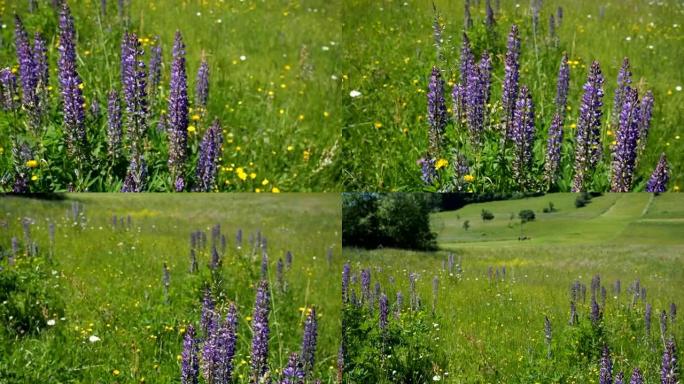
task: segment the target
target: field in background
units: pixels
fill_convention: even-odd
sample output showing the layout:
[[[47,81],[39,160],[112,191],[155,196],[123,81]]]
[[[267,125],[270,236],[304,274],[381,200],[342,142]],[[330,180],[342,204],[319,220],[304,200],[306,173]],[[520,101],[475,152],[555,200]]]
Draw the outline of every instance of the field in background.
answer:
[[[630,57],[634,83],[654,91],[655,103],[651,132],[635,185],[640,185],[653,169],[661,152],[665,151],[672,168],[671,189],[682,184],[684,173],[684,121],[679,111],[684,100],[684,76],[678,59],[684,55],[682,15],[684,8],[679,1],[599,1],[585,0],[571,1],[553,0],[543,1],[536,41],[532,32],[530,1],[491,1],[492,5],[501,4],[495,16],[497,40],[494,44],[499,54],[493,58],[492,102],[500,102],[506,37],[513,22],[521,27],[521,82],[529,86],[535,104],[537,137],[545,138],[551,119],[558,69],[562,52],[566,51],[574,64],[570,69],[569,111],[565,126],[565,138],[575,134],[569,126],[577,121],[581,92],[591,60],[599,60],[605,78],[604,115],[602,126],[603,142],[608,143],[606,119],[612,109],[617,73],[624,56]],[[345,113],[343,130],[344,146],[343,182],[346,190],[401,191],[423,189],[420,166],[415,162],[425,155],[428,145],[428,132],[426,91],[431,68],[437,64],[433,33],[434,14],[431,1],[387,1],[349,0],[343,10],[344,61],[349,79],[343,86]],[[463,24],[464,2],[460,0],[434,0],[445,26],[443,33],[447,89],[457,80]],[[549,44],[548,34],[549,16],[556,13],[557,6],[564,6],[563,24],[556,30],[560,42],[557,47]],[[484,22],[485,15],[484,0],[471,2],[471,15],[476,26]],[[478,33],[469,33],[475,52],[492,47],[482,41],[484,27],[478,27]],[[564,176],[573,173],[565,148],[562,169]],[[544,145],[535,145],[536,163],[543,160]],[[362,95],[352,99],[349,94],[353,89]],[[451,99],[448,95],[447,106],[451,108]]]
[[[11,197],[0,198],[0,249],[5,256],[0,263],[6,269],[11,236],[23,241],[22,220],[28,218],[33,221],[29,232],[45,258],[49,251],[48,222],[56,223],[52,273],[47,285],[61,294],[65,305],[64,319],[55,318],[53,313],[46,313],[47,319],[57,320],[55,325],[45,327],[38,336],[0,340],[0,382],[84,382],[179,383],[183,333],[190,322],[197,326],[202,305],[203,285],[208,273],[209,251],[198,252],[199,274],[190,274],[190,232],[204,230],[210,239],[212,225],[219,224],[227,240],[227,250],[220,273],[223,287],[221,294],[225,301],[236,301],[239,313],[236,372],[245,379],[249,370],[250,329],[256,282],[259,278],[260,252],[252,253],[250,242],[259,230],[267,238],[269,278],[272,290],[270,361],[273,370],[285,366],[289,352],[300,350],[305,308],[315,305],[319,315],[316,375],[328,383],[335,375],[334,363],[339,345],[340,285],[328,283],[340,270],[340,201],[338,195],[326,194],[296,195],[291,194],[275,195],[234,194],[230,195],[167,195],[150,194],[138,196],[71,194],[63,202]],[[292,267],[285,272],[287,292],[279,294],[276,283],[276,263],[288,250],[294,253]],[[170,268],[169,305],[164,302],[162,279],[163,262]],[[243,230],[243,249],[236,249],[237,229]],[[73,206],[80,203],[82,213],[73,219]],[[112,227],[113,214],[122,222]],[[327,250],[332,249],[332,261],[327,260]],[[101,341],[89,342],[91,335],[99,337]]]
[[[435,213],[431,218],[441,251],[430,253],[389,249],[370,251],[344,249],[344,256],[351,261],[353,269],[370,268],[373,281],[379,281],[392,304],[397,290],[409,295],[409,272],[417,273],[417,290],[428,312],[433,299],[433,278],[437,276],[439,283],[434,327],[438,330],[433,349],[444,351],[450,363],[439,374],[443,382],[454,383],[585,383],[598,382],[598,350],[591,357],[586,353],[587,341],[581,337],[589,322],[590,293],[576,304],[582,326],[569,326],[570,285],[577,280],[589,287],[592,277],[598,274],[607,292],[606,304],[601,306],[605,335],[613,356],[615,374],[620,371],[630,374],[633,367],[639,367],[649,383],[659,382],[663,346],[657,318],[663,309],[668,313],[671,302],[681,307],[681,289],[684,284],[684,202],[678,195],[622,194],[596,197],[585,208],[575,208],[573,194],[551,194],[536,198],[473,204],[456,211]],[[524,225],[524,233],[530,240],[519,241],[520,230],[517,215],[521,209],[533,209],[537,219]],[[629,287],[638,279],[647,292],[645,299],[639,299],[633,307],[634,294]],[[681,319],[665,331],[680,343],[684,335]],[[545,341],[544,316],[548,316],[552,328],[551,359]],[[653,307],[652,328],[648,337],[645,330],[645,302]],[[462,268],[461,274],[449,270],[447,256],[451,251]],[[495,214],[493,221],[483,222],[480,216],[483,208]],[[557,211],[552,213],[541,212],[552,201]],[[613,289],[616,280],[622,281],[620,294]],[[465,220],[471,223],[467,232],[462,226]],[[517,217],[510,221],[511,212]]]

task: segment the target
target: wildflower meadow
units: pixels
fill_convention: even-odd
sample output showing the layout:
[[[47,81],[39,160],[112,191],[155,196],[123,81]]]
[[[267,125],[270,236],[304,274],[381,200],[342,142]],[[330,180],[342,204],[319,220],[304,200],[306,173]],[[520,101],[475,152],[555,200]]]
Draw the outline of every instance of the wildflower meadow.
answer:
[[[484,192],[679,191],[682,175],[682,123],[680,111],[684,81],[679,60],[682,55],[682,2],[673,1],[529,1],[466,0],[462,1],[404,2],[349,1],[344,5],[351,17],[343,19],[344,62],[348,64],[348,81],[344,82],[343,181],[346,190],[369,191],[391,191]]]
[[[0,19],[0,82],[1,96],[0,127],[0,192],[97,191],[237,191],[262,192],[339,190],[340,102],[337,96],[341,76],[338,62],[340,5],[323,1],[295,2],[232,1],[191,2],[148,1],[3,1]]]

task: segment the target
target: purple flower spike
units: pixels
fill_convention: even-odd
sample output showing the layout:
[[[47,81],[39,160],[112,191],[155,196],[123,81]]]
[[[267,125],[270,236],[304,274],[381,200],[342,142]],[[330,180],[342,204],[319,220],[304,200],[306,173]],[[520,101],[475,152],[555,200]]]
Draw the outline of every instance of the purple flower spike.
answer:
[[[169,158],[168,162],[172,180],[175,184],[178,179],[182,179],[185,171],[185,164],[187,157],[188,100],[187,89],[187,81],[185,57],[185,46],[183,42],[181,34],[177,31],[175,37],[175,41],[173,49],[173,61],[171,69],[170,89],[168,110],[169,140]],[[181,191],[176,189],[177,192]]]
[[[645,149],[650,127],[654,102],[654,97],[652,91],[647,91],[641,101],[640,110],[640,114],[638,118],[639,128],[637,150],[637,163]]]
[[[594,61],[591,66],[588,79],[583,88],[584,92],[580,108],[580,112],[577,127],[575,143],[575,157],[574,176],[572,190],[574,192],[579,192],[586,191],[588,182],[596,166],[600,160],[602,153],[602,148],[600,138],[600,120],[602,116],[602,109],[603,85],[604,79],[598,62]]]
[[[526,86],[522,86],[520,92],[516,105],[510,133],[510,137],[515,146],[515,156],[513,162],[513,176],[517,183],[520,190],[525,190],[529,185],[529,175],[531,170],[533,157],[532,152],[535,131],[534,122],[534,108],[531,96]]]
[[[132,33],[126,33],[123,38],[122,43],[121,73],[123,89],[123,96],[125,103],[127,134],[131,149],[131,163],[134,159],[137,164],[143,155],[147,128],[147,116],[148,110],[146,88],[146,76],[145,65],[141,58],[144,52],[136,34]]]
[[[214,310],[215,308],[215,303],[212,296],[211,291],[207,288],[205,291],[203,302],[200,325],[203,333],[205,337],[209,337],[213,329],[216,318]]]
[[[624,376],[623,372],[621,372],[616,375],[614,384],[624,384]]]
[[[547,143],[547,150],[545,160],[545,173],[544,177],[548,188],[555,183],[558,177],[560,166],[561,147],[563,139],[563,123],[562,114],[556,113],[549,128]]]
[[[19,66],[19,75],[22,87],[22,104],[26,109],[31,110],[37,106],[36,91],[36,87],[38,79],[38,73],[35,64],[33,54],[28,35],[21,20],[18,15],[15,15],[15,44]]]
[[[202,374],[208,383],[230,383],[232,379],[233,365],[233,360],[236,348],[237,311],[235,305],[231,303],[225,322],[221,322],[216,331],[209,335],[205,341],[203,349],[202,362]]]
[[[679,384],[678,366],[676,348],[674,339],[670,338],[666,343],[665,348],[663,353],[661,369],[661,384]]]
[[[0,72],[0,89],[1,87],[0,99],[3,110],[8,111],[14,110],[18,108],[18,104],[16,100],[19,98],[18,94],[17,79],[16,75],[12,72],[10,68],[3,68]]]
[[[630,381],[630,384],[644,384],[644,380],[640,370],[638,369],[640,368],[634,368]]]
[[[132,158],[128,169],[127,174],[122,187],[122,192],[141,192],[144,190],[147,178],[147,166],[143,157],[138,160]]]
[[[639,132],[639,120],[640,113],[637,90],[627,87],[624,91],[622,103],[622,109],[616,135],[616,145],[613,150],[611,192],[628,192],[631,188],[633,175],[637,153],[637,143]]]
[[[317,320],[315,307],[312,307],[306,319],[301,349],[301,360],[305,374],[309,375],[313,373],[313,369],[315,361],[315,357],[318,333],[317,330]]]
[[[79,159],[84,159],[86,155],[87,140],[86,135],[84,101],[81,89],[82,81],[76,70],[76,38],[73,18],[66,2],[63,2],[59,18],[59,56],[58,65],[64,116],[64,121],[67,149],[69,154]]]
[[[151,47],[150,51],[151,55],[148,64],[149,75],[148,84],[149,89],[148,93],[151,95],[155,94],[157,89],[161,83],[162,67],[161,69],[162,61],[162,49],[161,42],[159,36],[155,36],[155,44]]]
[[[215,186],[218,173],[219,160],[221,155],[221,146],[223,142],[222,130],[219,121],[215,120],[213,124],[207,130],[204,135],[200,147],[200,151],[196,174],[198,185],[196,190],[206,192],[213,190]]]
[[[430,125],[429,132],[429,153],[431,158],[435,158],[440,153],[443,134],[447,123],[447,114],[444,93],[444,82],[442,79],[440,71],[437,67],[433,67],[429,84],[429,90],[427,95],[428,107],[427,109],[428,121]]]
[[[122,116],[121,107],[118,94],[116,90],[111,90],[108,95],[108,121],[107,138],[108,154],[112,159],[116,159],[121,156],[122,132]]]
[[[632,82],[632,74],[630,70],[630,64],[628,59],[626,56],[618,73],[617,81],[617,85],[615,93],[613,111],[612,120],[614,129],[618,126],[620,117],[623,111],[623,104],[626,98],[626,93]]]
[[[291,353],[288,359],[288,363],[285,369],[283,369],[282,378],[279,384],[304,384],[306,375],[304,369],[303,369],[301,360],[297,353]]]
[[[261,280],[258,285],[252,323],[252,328],[253,334],[251,352],[250,356],[251,360],[251,377],[250,382],[255,383],[260,383],[268,371],[268,364],[269,336],[270,332],[269,328],[268,317],[270,310],[270,296],[268,284],[267,280]]]
[[[602,355],[600,362],[599,384],[612,384],[612,363],[609,348],[604,344]]]
[[[646,189],[647,192],[656,193],[661,193],[667,191],[667,186],[669,179],[669,169],[665,153],[662,153],[660,157],[659,161],[650,178],[647,184]]]
[[[518,29],[517,25],[513,24],[508,36],[507,51],[505,58],[505,71],[503,84],[502,103],[504,114],[503,119],[504,139],[508,138],[508,132],[512,129],[516,100],[518,99],[519,81],[519,66],[520,40],[518,34]]]
[[[209,91],[209,67],[205,57],[203,57],[196,77],[196,105],[202,109],[206,109],[208,99]]]
[[[195,331],[193,325],[188,325],[184,340],[184,346],[182,354],[181,380],[181,384],[198,384],[199,364],[197,355],[198,349],[195,338]]]
[[[388,300],[387,296],[382,292],[379,299],[379,326],[382,331],[384,331],[388,324],[388,312],[389,314]]]
[[[422,158],[417,161],[421,167],[421,178],[424,183],[428,184],[432,184],[437,176],[435,165],[435,158]]]
[[[557,92],[555,100],[557,111],[564,118],[567,104],[567,99],[569,87],[569,83],[570,77],[567,53],[564,53],[561,62],[558,75],[557,86]]]

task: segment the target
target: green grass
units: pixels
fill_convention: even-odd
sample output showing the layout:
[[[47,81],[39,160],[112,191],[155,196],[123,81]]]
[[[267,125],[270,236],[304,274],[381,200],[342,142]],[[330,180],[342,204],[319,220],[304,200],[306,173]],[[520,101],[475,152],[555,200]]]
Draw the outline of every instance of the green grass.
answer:
[[[331,191],[340,189],[338,158],[340,143],[339,127],[342,117],[338,94],[340,74],[339,54],[340,34],[339,21],[340,3],[320,0],[263,2],[259,1],[202,1],[178,2],[167,0],[134,2],[126,9],[127,19],[118,19],[116,1],[108,1],[107,17],[100,16],[100,1],[90,0],[71,3],[78,35],[78,71],[83,80],[87,109],[97,99],[105,116],[94,122],[88,114],[88,134],[93,147],[90,163],[79,165],[94,173],[77,178],[73,172],[74,164],[67,159],[63,148],[61,111],[58,107],[56,29],[57,15],[47,3],[41,1],[39,9],[35,14],[28,13],[27,2],[10,1],[3,4],[2,24],[7,26],[0,31],[0,59],[5,67],[17,67],[14,45],[14,11],[21,16],[30,35],[39,30],[48,40],[50,64],[51,110],[40,136],[28,133],[23,115],[16,118],[10,113],[0,113],[0,190],[11,190],[14,174],[11,137],[17,135],[30,143],[40,166],[31,170],[33,191],[65,190],[71,181],[79,190],[112,191],[120,189],[123,169],[109,170],[105,143],[107,92],[112,88],[120,89],[120,50],[121,36],[126,27],[143,39],[146,64],[154,36],[159,35],[163,46],[163,70],[161,95],[151,105],[148,158],[152,190],[169,190],[171,184],[167,168],[167,136],[154,131],[161,113],[166,110],[173,38],[176,29],[181,31],[186,45],[189,99],[194,102],[195,78],[202,54],[206,54],[210,69],[210,90],[208,110],[203,120],[190,122],[198,128],[188,136],[194,161],[201,135],[212,120],[218,117],[224,129],[224,145],[217,189],[224,191],[271,191],[274,187],[282,191]],[[253,176],[241,181],[235,170],[240,167]]]
[[[573,194],[552,194],[541,197],[467,205],[456,211],[435,213],[432,217],[433,229],[437,232],[440,251],[430,253],[388,249],[369,251],[345,249],[344,256],[351,261],[353,270],[371,267],[373,281],[379,281],[393,304],[395,292],[401,290],[408,297],[408,273],[418,273],[418,293],[429,310],[432,300],[432,278],[437,275],[439,282],[436,317],[432,320],[437,331],[432,347],[447,354],[448,365],[434,368],[445,383],[598,383],[598,357],[587,354],[588,339],[582,337],[589,328],[589,287],[586,303],[578,302],[581,326],[569,326],[569,287],[576,279],[589,286],[592,276],[599,274],[608,294],[603,319],[604,339],[611,348],[616,373],[640,367],[649,383],[659,382],[662,345],[657,315],[673,301],[681,307],[681,288],[684,284],[683,234],[684,204],[677,194],[654,196],[645,194],[607,195],[595,198],[585,208],[575,209]],[[632,295],[625,290],[637,278],[647,290],[646,301],[653,306],[653,326],[649,337],[644,330],[644,303],[640,301],[631,308]],[[525,225],[524,232],[531,240],[519,241],[519,220],[509,221],[509,214],[532,208],[536,214],[536,220]],[[458,278],[441,268],[450,251],[462,262],[463,274]],[[548,359],[544,333],[544,316],[548,316],[552,326],[552,357]],[[684,333],[680,320],[674,326],[668,323],[668,332],[681,344]],[[500,281],[490,280],[488,270],[491,266],[493,275],[506,266],[506,278]],[[479,216],[483,208],[495,213],[495,219],[484,224]],[[546,214],[540,211],[552,201],[558,211]],[[611,289],[617,279],[621,279],[622,289],[619,295]],[[470,220],[471,226],[467,232],[462,227],[463,220]]]
[[[207,281],[209,256],[206,251],[198,253],[200,274],[189,274],[189,233],[195,230],[206,231],[210,239],[210,227],[219,222],[228,241],[228,248],[220,275],[222,279],[221,301],[235,301],[239,309],[237,371],[244,378],[249,371],[250,326],[260,259],[253,255],[247,239],[259,229],[268,238],[269,276],[272,289],[270,364],[275,373],[285,365],[289,352],[299,351],[303,326],[303,308],[316,305],[319,315],[319,337],[316,372],[327,384],[335,374],[333,367],[339,344],[339,284],[330,284],[331,276],[337,278],[340,265],[340,201],[338,195],[324,194],[298,195],[294,194],[272,195],[236,194],[228,195],[153,195],[137,196],[79,194],[62,201],[44,201],[33,199],[5,197],[0,200],[0,249],[9,250],[12,235],[23,240],[21,219],[27,217],[36,221],[31,227],[31,235],[45,255],[49,249],[47,221],[56,223],[56,238],[53,252],[55,264],[47,267],[56,271],[45,284],[60,293],[66,305],[64,319],[33,337],[0,339],[0,383],[83,383],[106,382],[135,383],[178,383],[183,331],[188,324],[199,322],[203,282]],[[295,254],[292,268],[284,273],[288,288],[286,293],[278,293],[275,285],[276,261],[289,249]],[[170,269],[170,305],[165,305],[162,290],[162,265],[165,261]],[[83,203],[85,222],[83,227],[73,224],[71,202]],[[133,227],[112,229],[111,215],[131,216]],[[239,227],[245,232],[243,250],[236,250],[235,233]],[[325,255],[329,247],[333,249],[333,263],[329,266]],[[89,335],[97,335],[102,341],[93,344],[87,341]],[[6,252],[1,265],[7,270]],[[55,315],[48,311],[44,315],[48,320]]]
[[[506,37],[512,23],[519,24],[521,33],[521,83],[529,86],[535,103],[537,139],[534,170],[538,172],[543,163],[546,135],[552,116],[557,74],[562,52],[567,51],[571,60],[578,63],[571,66],[569,102],[571,109],[566,116],[560,191],[569,191],[568,183],[572,175],[572,139],[575,131],[569,126],[577,121],[582,86],[592,60],[599,60],[605,79],[604,113],[602,131],[604,146],[604,162],[609,165],[610,151],[607,144],[614,139],[606,135],[613,103],[617,73],[623,57],[629,57],[632,65],[633,79],[641,93],[650,88],[656,96],[652,127],[645,153],[636,172],[634,189],[642,190],[662,151],[666,153],[671,167],[670,189],[681,188],[684,171],[682,118],[679,112],[684,96],[684,77],[677,59],[684,54],[682,35],[684,8],[680,2],[582,1],[544,1],[540,18],[540,30],[535,38],[532,32],[529,2],[501,2],[501,8],[497,13],[496,40],[484,38],[484,1],[472,2],[472,14],[476,32],[469,32],[477,56],[484,49],[495,52],[491,103],[500,103]],[[431,1],[386,1],[351,0],[345,3],[343,25],[345,71],[349,79],[343,85],[345,117],[342,133],[344,147],[343,180],[346,190],[413,191],[425,189],[417,161],[427,151],[426,90],[432,65],[439,65],[445,72],[446,82],[457,82],[464,8],[462,1],[435,1],[444,29],[444,62],[437,62],[432,31],[433,15]],[[499,192],[508,187],[506,172],[492,168],[492,159],[482,159],[487,172],[475,171],[474,191],[488,190]],[[563,23],[557,30],[559,47],[548,44],[548,19],[560,4],[565,8]],[[602,166],[595,181],[597,189],[604,190],[610,173]],[[447,128],[448,140],[454,142],[459,135],[450,124]],[[361,91],[362,97],[349,98],[351,90]],[[447,107],[451,106],[450,88],[447,84]]]

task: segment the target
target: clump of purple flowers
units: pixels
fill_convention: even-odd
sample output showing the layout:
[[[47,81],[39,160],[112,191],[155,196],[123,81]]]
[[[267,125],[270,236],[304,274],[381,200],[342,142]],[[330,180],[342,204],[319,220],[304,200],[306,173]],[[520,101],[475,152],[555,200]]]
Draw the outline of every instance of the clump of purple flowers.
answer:
[[[170,89],[168,109],[169,158],[168,162],[171,175],[171,179],[174,184],[176,192],[182,191],[185,187],[185,164],[187,157],[187,150],[188,106],[187,83],[185,56],[185,47],[180,31],[176,31],[175,40],[173,50],[173,60],[171,70]]]
[[[612,373],[613,367],[609,349],[608,349],[607,345],[604,345],[600,362],[599,380],[599,384],[612,384]]]
[[[205,57],[203,56],[200,66],[197,73],[196,80],[196,103],[197,107],[204,109],[206,108],[208,99],[209,91],[209,67]]]
[[[446,105],[444,95],[444,83],[440,71],[437,67],[433,67],[429,83],[429,88],[427,96],[427,118],[430,126],[429,131],[429,155],[433,160],[441,151],[442,138],[447,122],[447,116]]]
[[[3,110],[8,111],[14,110],[18,108],[18,104],[16,100],[19,96],[18,95],[17,78],[10,68],[3,68],[0,72],[0,104]]]
[[[679,382],[678,366],[676,348],[674,339],[670,338],[666,343],[665,346],[662,359],[661,372],[661,384],[678,384]]]
[[[182,355],[181,376],[181,384],[197,384],[198,382],[199,367],[198,352],[198,346],[195,337],[195,331],[193,325],[188,325],[184,339],[184,343]]]
[[[527,189],[530,185],[529,172],[530,174],[533,158],[532,149],[534,141],[535,128],[534,123],[534,108],[531,96],[526,86],[522,86],[520,92],[516,105],[510,132],[510,136],[515,148],[515,156],[513,160],[513,176],[521,190]]]
[[[518,99],[519,81],[519,68],[520,40],[518,34],[518,29],[517,25],[513,24],[508,36],[507,51],[505,58],[505,71],[503,84],[502,103],[504,114],[502,119],[503,123],[503,127],[504,141],[508,136],[509,132],[512,128],[512,123],[514,118],[515,104]]]
[[[612,176],[611,185],[611,192],[628,192],[631,188],[633,174],[636,161],[637,151],[637,144],[639,132],[639,119],[640,113],[637,90],[627,87],[623,90],[622,103],[622,109],[616,134],[616,144],[613,151]]]
[[[253,383],[259,383],[268,371],[268,353],[269,347],[268,345],[270,332],[268,320],[270,309],[270,297],[268,283],[266,280],[261,280],[258,285],[252,323],[253,334],[251,352],[250,356],[251,360],[251,368],[250,381]]]
[[[122,112],[118,94],[116,90],[111,90],[108,95],[108,117],[107,140],[108,155],[113,159],[117,159],[121,155],[122,133]]]
[[[197,181],[198,184],[195,190],[206,192],[210,191],[215,187],[218,170],[219,160],[221,152],[221,146],[223,141],[222,130],[219,121],[215,120],[211,126],[207,130],[204,135],[200,147],[200,151],[196,173]]]
[[[312,373],[315,361],[316,346],[317,344],[318,329],[315,307],[312,307],[306,319],[305,324],[301,348],[301,359],[304,372],[308,375]]]
[[[659,161],[650,178],[647,184],[646,189],[647,192],[656,193],[661,193],[667,191],[667,186],[669,179],[669,169],[665,153],[662,153],[660,157]]]
[[[600,121],[602,114],[603,83],[604,79],[598,62],[594,61],[591,66],[588,79],[583,88],[584,92],[581,103],[575,142],[575,159],[574,176],[572,188],[573,193],[587,190],[587,183],[593,171],[601,158],[602,150],[600,138]]]

